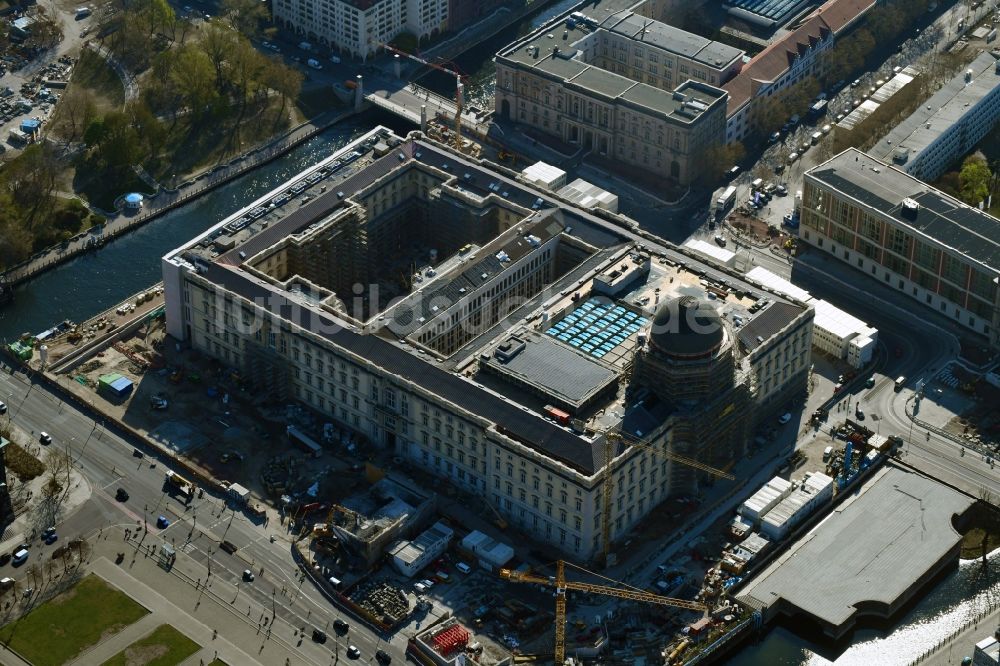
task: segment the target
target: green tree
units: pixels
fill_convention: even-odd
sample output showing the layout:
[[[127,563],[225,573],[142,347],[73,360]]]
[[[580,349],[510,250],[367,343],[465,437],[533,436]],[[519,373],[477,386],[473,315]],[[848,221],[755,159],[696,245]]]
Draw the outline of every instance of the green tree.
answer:
[[[960,194],[963,201],[970,205],[977,205],[986,199],[989,193],[989,184],[992,178],[992,174],[984,158],[978,154],[972,154],[964,160],[959,174]]]
[[[186,45],[178,54],[172,70],[172,79],[176,83],[178,92],[193,118],[198,119],[211,112],[218,103],[221,91],[216,84],[216,76],[212,61],[208,55],[200,49]]]

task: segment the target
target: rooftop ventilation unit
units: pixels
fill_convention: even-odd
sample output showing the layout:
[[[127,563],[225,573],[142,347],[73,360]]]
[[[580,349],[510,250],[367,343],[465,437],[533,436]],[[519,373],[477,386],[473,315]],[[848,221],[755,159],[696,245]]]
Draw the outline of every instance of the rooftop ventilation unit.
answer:
[[[972,81],[974,73],[972,69],[967,69],[965,72],[965,81],[966,83],[970,83]]]
[[[902,205],[901,212],[903,217],[910,219],[915,219],[919,211],[919,203],[911,198],[905,198],[900,205]]]

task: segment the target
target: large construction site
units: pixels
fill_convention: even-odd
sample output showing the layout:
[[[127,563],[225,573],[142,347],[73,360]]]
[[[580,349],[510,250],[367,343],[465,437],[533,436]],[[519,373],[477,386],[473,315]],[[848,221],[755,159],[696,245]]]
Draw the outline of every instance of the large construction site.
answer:
[[[744,414],[772,415],[806,391],[812,310],[673,249],[636,237],[615,217],[575,208],[530,185],[502,175],[415,134],[403,139],[379,128],[166,256],[163,263],[168,333],[191,348],[235,369],[271,400],[297,400],[324,420],[475,496],[486,496],[495,509],[535,538],[584,561],[604,553],[665,498],[693,492],[744,457],[753,423]],[[341,174],[343,161],[367,164]]]

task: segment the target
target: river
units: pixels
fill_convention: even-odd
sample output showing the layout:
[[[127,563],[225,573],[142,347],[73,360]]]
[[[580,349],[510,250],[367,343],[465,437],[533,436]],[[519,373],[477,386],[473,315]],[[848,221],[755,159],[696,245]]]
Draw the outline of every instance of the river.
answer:
[[[359,135],[380,123],[404,134],[413,128],[397,118],[381,111],[374,110],[342,122],[307,141],[281,157],[194,200],[157,218],[110,243],[96,252],[86,254],[42,274],[17,289],[14,302],[0,308],[0,339],[12,340],[24,332],[35,334],[65,319],[79,322],[121,302],[131,295],[161,280],[160,257],[304,169],[318,162]]]

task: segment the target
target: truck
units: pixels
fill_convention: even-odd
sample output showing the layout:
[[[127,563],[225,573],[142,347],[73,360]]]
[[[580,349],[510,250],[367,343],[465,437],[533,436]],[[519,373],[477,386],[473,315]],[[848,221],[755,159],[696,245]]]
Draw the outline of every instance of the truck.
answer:
[[[733,205],[736,195],[736,190],[735,186],[728,186],[716,201],[717,214],[722,215]]]
[[[91,15],[93,10],[87,6],[82,6],[75,9],[75,20],[81,20]]]
[[[810,108],[808,114],[810,120],[815,120],[826,114],[828,106],[828,100],[817,100]]]
[[[194,491],[194,484],[172,471],[168,470],[165,475],[165,483],[175,489],[188,500],[192,498]]]

